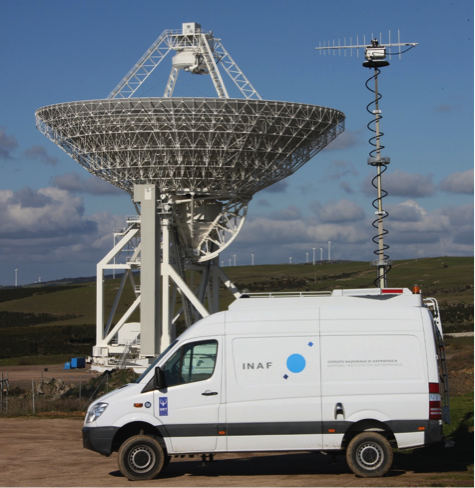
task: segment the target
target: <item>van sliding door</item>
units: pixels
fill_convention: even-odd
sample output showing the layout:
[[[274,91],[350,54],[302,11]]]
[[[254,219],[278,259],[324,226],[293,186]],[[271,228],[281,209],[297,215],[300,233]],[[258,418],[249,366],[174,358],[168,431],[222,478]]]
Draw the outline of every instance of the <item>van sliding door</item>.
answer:
[[[226,376],[227,398],[226,410],[228,451],[321,449],[322,445],[321,422],[320,369],[318,321],[312,321],[313,327],[308,326],[306,330],[313,330],[311,334],[258,336],[228,336],[226,346]]]

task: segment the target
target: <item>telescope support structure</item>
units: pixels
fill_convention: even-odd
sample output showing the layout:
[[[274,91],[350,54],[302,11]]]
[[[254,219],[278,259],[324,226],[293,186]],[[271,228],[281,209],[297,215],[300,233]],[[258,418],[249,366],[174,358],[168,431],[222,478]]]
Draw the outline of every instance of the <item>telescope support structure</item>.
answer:
[[[203,263],[194,263],[184,259],[182,247],[175,224],[173,205],[164,205],[155,185],[136,185],[134,187],[134,202],[140,205],[141,215],[127,218],[129,227],[123,230],[121,239],[97,266],[97,312],[96,345],[93,349],[93,360],[92,369],[101,371],[115,367],[131,367],[140,370],[144,368],[176,338],[176,322],[183,316],[186,328],[199,319],[219,311],[219,295],[221,283],[236,297],[241,294],[219,266],[219,255]],[[124,271],[109,317],[105,321],[105,271],[112,269]],[[125,288],[128,282],[132,285],[135,299],[118,320],[114,321]],[[133,313],[140,309],[140,322],[129,322]],[[129,254],[125,262],[119,262],[121,253],[128,250]],[[140,271],[140,286],[136,285],[134,271]],[[199,279],[197,285],[193,285],[193,279],[198,273]],[[180,297],[181,305],[177,302]]]

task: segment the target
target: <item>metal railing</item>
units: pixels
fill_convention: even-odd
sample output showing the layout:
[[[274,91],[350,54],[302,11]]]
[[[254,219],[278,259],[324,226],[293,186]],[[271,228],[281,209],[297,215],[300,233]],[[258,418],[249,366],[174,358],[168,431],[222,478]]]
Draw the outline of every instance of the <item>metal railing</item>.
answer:
[[[328,297],[332,295],[332,292],[328,291],[323,291],[319,292],[315,291],[308,292],[275,292],[243,293],[241,294],[241,298],[293,298],[300,297],[298,298],[321,297]]]

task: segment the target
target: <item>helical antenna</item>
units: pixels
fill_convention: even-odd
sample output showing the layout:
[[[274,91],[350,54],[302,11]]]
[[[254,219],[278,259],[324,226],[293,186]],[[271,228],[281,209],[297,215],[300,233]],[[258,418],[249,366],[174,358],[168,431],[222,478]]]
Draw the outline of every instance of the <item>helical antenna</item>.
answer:
[[[381,158],[381,152],[385,146],[381,144],[381,139],[384,134],[380,129],[379,124],[382,117],[379,107],[379,101],[382,97],[378,90],[378,77],[381,71],[377,66],[374,66],[374,75],[367,80],[365,85],[368,90],[375,94],[375,99],[368,104],[366,110],[375,117],[367,124],[367,128],[375,135],[369,139],[369,144],[375,148],[369,152],[368,164],[376,167],[377,173],[372,180],[372,185],[377,191],[377,198],[373,200],[372,205],[375,209],[376,219],[372,222],[372,226],[377,230],[377,234],[371,240],[378,246],[374,253],[377,259],[372,263],[378,267],[377,277],[374,281],[374,286],[382,288],[387,286],[387,275],[391,268],[391,262],[386,251],[391,247],[384,242],[384,236],[388,234],[388,230],[383,227],[383,221],[389,214],[383,210],[383,200],[389,193],[382,188],[382,174],[387,170],[387,166],[390,162],[389,158]],[[373,90],[368,84],[374,79],[375,90]],[[374,105],[374,109],[370,108]]]

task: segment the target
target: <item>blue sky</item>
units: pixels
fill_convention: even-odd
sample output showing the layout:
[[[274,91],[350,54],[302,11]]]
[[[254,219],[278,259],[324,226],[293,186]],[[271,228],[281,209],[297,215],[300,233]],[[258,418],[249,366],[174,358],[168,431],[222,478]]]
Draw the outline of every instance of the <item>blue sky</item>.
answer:
[[[112,228],[124,226],[124,216],[135,212],[128,195],[91,176],[36,129],[34,114],[39,107],[61,102],[105,98],[164,29],[180,29],[183,22],[197,22],[216,35],[264,99],[307,103],[335,108],[346,113],[346,132],[287,180],[255,195],[250,205],[247,221],[235,242],[221,254],[226,266],[234,253],[238,264],[250,264],[253,251],[256,264],[305,261],[314,246],[318,249],[332,240],[332,259],[373,260],[372,191],[367,188],[372,170],[367,164],[369,131],[365,128],[370,119],[365,107],[374,97],[364,86],[371,72],[361,66],[363,56],[320,56],[314,48],[324,41],[359,39],[382,35],[383,44],[390,30],[394,42],[399,28],[402,40],[420,44],[381,72],[380,83],[384,155],[392,159],[382,185],[389,193],[383,206],[389,211],[387,242],[391,259],[444,255],[459,256],[473,255],[473,2],[469,0],[426,0],[390,2],[295,0],[186,1],[176,2],[135,0],[27,1],[2,2],[0,38],[3,73],[0,118],[0,285],[14,284],[14,269],[19,268],[19,284],[72,276],[95,275],[95,264],[108,252],[112,243]],[[180,74],[175,96],[215,96],[210,78]],[[162,96],[172,61],[165,60],[139,91],[137,96]]]

